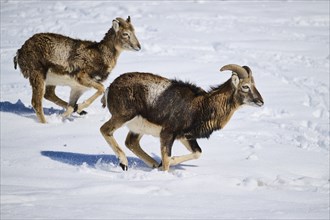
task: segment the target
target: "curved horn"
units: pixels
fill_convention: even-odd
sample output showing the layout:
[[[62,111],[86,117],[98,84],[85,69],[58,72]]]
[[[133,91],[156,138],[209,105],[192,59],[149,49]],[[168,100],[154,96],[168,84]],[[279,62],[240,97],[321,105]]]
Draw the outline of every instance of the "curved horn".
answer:
[[[248,71],[244,68],[236,64],[229,64],[224,66],[219,70],[221,71],[230,70],[236,73],[237,73],[238,77],[241,78],[248,78],[249,76]]]
[[[247,66],[242,66],[248,73],[249,77],[252,75],[252,70]]]

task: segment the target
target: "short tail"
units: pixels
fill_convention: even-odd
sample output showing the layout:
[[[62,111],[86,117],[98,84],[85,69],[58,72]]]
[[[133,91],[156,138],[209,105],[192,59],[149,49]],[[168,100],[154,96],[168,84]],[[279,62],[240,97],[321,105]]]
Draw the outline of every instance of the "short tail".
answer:
[[[17,69],[17,62],[18,54],[18,50],[16,54],[16,55],[13,59],[14,64],[14,68]]]
[[[107,99],[109,88],[109,87],[105,90],[104,94],[101,99],[102,106],[103,108],[107,107]]]

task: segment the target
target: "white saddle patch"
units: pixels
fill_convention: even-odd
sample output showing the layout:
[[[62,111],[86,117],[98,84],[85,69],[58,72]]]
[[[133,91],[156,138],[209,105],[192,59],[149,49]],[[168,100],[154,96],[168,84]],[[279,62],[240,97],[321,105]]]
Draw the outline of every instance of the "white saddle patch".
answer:
[[[148,93],[146,98],[147,98],[149,104],[152,105],[156,102],[158,98],[171,84],[169,81],[162,81],[156,84],[154,83],[152,83],[149,85],[148,86]]]

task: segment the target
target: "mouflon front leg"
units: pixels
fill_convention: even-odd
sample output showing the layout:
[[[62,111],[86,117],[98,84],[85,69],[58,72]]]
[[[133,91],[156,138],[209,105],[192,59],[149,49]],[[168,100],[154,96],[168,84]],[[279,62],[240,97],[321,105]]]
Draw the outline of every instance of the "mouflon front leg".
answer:
[[[198,144],[196,140],[194,140],[180,139],[180,142],[192,153],[190,154],[189,154],[181,156],[175,156],[171,157],[170,163],[171,167],[172,165],[176,165],[193,159],[198,159],[200,156],[202,152],[202,151]]]

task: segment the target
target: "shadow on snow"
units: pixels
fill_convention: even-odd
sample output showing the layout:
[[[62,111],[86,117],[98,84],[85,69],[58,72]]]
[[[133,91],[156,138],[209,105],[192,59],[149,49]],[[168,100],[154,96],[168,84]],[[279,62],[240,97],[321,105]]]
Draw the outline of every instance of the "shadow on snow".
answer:
[[[31,107],[26,107],[20,99],[15,103],[12,103],[7,101],[1,102],[0,103],[0,111],[2,112],[6,112],[13,113],[18,115],[23,116],[30,114],[34,114],[35,112],[33,108]],[[43,108],[44,112],[45,115],[60,114],[61,114],[64,112],[63,110],[55,109],[52,107],[50,108]]]
[[[103,155],[105,154],[95,155],[85,154],[68,152],[54,151],[41,151],[41,155],[42,155],[56,161],[67,164],[75,166],[87,165],[92,168],[96,168],[97,169],[100,164],[111,164],[119,167],[119,162],[118,158],[114,155]],[[149,171],[153,169],[144,163],[141,159],[134,157],[127,157],[128,163],[129,168],[136,168]],[[174,166],[176,170],[177,169],[182,170],[186,167],[197,167],[194,165],[183,164],[179,164]],[[157,161],[161,161],[160,160],[159,156],[153,155]]]
[[[68,152],[54,151],[41,151],[41,155],[45,156],[53,160],[63,163],[75,166],[80,166],[85,164],[89,166],[89,167],[96,168],[100,164],[110,164],[116,165],[120,164],[118,158],[114,155],[103,155],[105,154],[95,155],[85,154]],[[129,168],[136,167],[146,169],[144,168],[149,168],[143,161],[137,158],[133,157],[127,157],[129,165]]]

